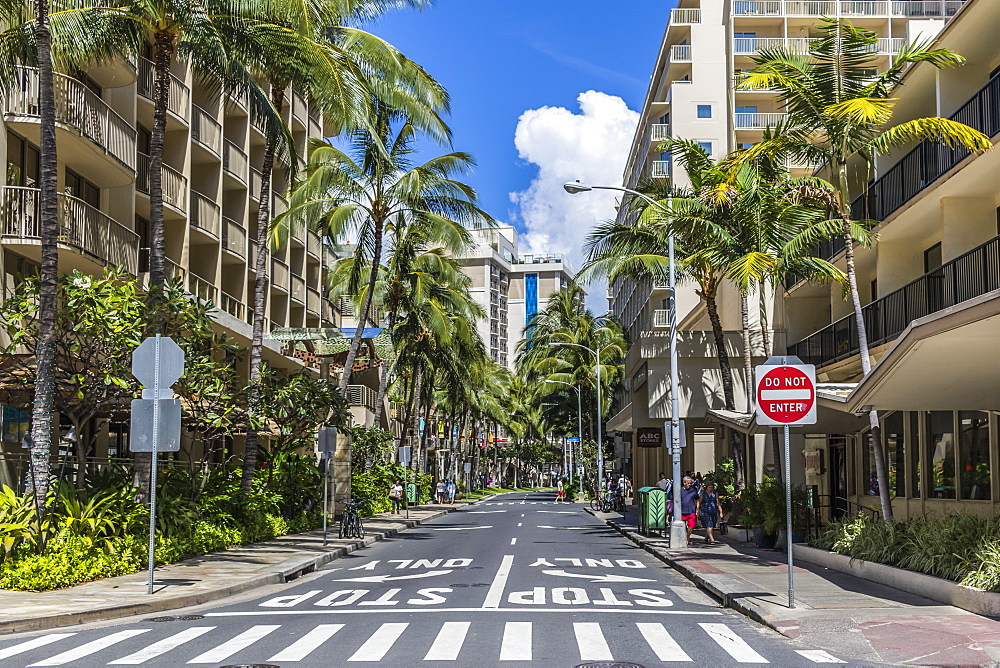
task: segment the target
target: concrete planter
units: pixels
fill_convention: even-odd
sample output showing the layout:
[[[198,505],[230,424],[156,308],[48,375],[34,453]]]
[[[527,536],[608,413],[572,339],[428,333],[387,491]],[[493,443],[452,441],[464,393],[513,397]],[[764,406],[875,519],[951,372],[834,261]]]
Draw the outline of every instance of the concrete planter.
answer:
[[[958,584],[951,581],[882,564],[860,560],[853,560],[847,556],[821,550],[797,543],[793,548],[795,559],[852,575],[859,578],[925,597],[938,602],[958,607],[980,615],[993,616],[1000,615],[1000,594]]]

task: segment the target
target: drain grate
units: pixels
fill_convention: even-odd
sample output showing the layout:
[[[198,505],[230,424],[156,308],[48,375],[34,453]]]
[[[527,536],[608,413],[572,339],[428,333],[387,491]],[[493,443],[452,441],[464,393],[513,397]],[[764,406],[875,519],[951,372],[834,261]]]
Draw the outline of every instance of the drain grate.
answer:
[[[575,668],[645,668],[640,664],[629,662],[599,661],[597,662],[590,662],[576,665]]]
[[[168,616],[161,616],[150,618],[144,621],[151,622],[161,622],[184,621],[200,620],[205,618],[204,615],[190,614],[192,615]]]
[[[192,614],[187,615],[182,615],[177,617],[178,620],[183,621],[187,621],[200,620],[205,619],[205,615]]]
[[[176,618],[173,616],[162,616],[158,617],[150,618],[144,621],[151,622],[166,622],[175,621]]]
[[[466,588],[470,586],[469,584],[463,583],[454,583],[449,585],[449,587],[458,588]]]
[[[487,587],[492,586],[488,583],[476,583],[469,586],[473,587]]]

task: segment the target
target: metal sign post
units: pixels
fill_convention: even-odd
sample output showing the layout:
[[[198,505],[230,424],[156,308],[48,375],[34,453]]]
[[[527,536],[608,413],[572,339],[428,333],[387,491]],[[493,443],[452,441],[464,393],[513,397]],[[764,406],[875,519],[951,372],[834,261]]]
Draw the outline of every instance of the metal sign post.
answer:
[[[793,527],[793,518],[791,494],[790,437],[789,426],[816,424],[816,387],[815,366],[802,364],[800,358],[793,356],[776,356],[756,368],[756,388],[757,420],[760,425],[784,427],[784,457],[786,509],[786,546],[788,566],[788,608],[794,608],[793,545],[792,537]]]
[[[337,445],[337,430],[333,428],[320,428],[317,449],[323,461],[323,545],[327,546],[328,538],[329,494],[329,471],[331,464]]]
[[[408,519],[409,502],[408,497],[409,473],[409,465],[411,461],[411,446],[402,446],[398,448],[398,460],[404,467],[404,472],[403,500],[405,511],[405,518]]]

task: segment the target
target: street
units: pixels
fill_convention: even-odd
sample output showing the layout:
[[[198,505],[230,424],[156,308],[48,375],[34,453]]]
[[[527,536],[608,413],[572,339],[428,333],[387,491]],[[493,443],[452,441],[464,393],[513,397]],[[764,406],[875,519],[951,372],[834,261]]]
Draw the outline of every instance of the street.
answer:
[[[688,581],[573,504],[554,504],[553,493],[507,494],[448,515],[330,563],[327,568],[245,599],[133,621],[96,624],[7,637],[0,641],[0,666],[207,665],[329,666],[344,665],[527,665],[568,667],[590,662],[615,661],[650,666],[676,662],[715,666],[770,663],[781,666],[810,666],[819,663],[844,663],[840,658],[782,637],[720,606]]]

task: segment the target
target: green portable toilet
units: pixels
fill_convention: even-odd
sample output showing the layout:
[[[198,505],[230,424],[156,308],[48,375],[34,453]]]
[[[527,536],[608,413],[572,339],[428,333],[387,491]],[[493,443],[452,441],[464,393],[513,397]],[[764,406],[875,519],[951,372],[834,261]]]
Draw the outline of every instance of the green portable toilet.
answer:
[[[638,526],[640,533],[647,536],[653,531],[663,532],[666,527],[666,493],[657,486],[641,487],[638,491]]]
[[[407,483],[406,487],[407,501],[409,505],[414,505],[418,503],[417,496],[417,485],[414,483]]]

